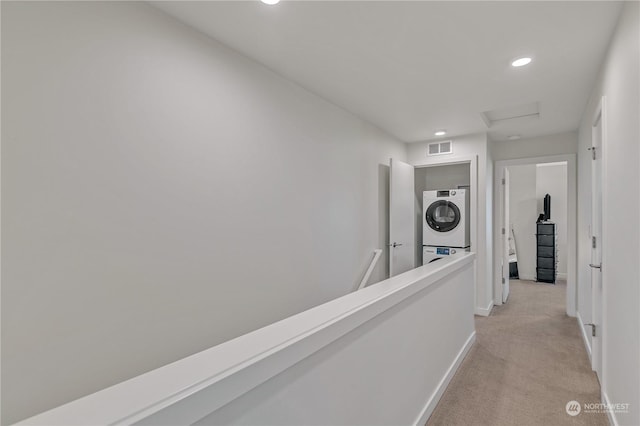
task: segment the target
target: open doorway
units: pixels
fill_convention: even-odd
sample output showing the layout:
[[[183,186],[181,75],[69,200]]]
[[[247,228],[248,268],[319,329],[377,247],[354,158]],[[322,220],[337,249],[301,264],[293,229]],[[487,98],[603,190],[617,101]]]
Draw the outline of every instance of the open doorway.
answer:
[[[434,192],[438,190],[459,190],[469,196],[465,208],[468,212],[465,225],[468,230],[468,249],[474,252],[477,224],[477,157],[460,157],[453,161],[437,161],[431,164],[413,165],[392,159],[390,163],[389,244],[389,253],[390,277],[422,265],[423,245],[423,192],[435,188]]]
[[[566,311],[570,316],[575,316],[576,292],[575,280],[576,232],[575,226],[576,204],[575,155],[500,161],[496,162],[495,175],[497,192],[495,210],[497,214],[494,238],[494,273],[497,278],[494,287],[494,302],[499,305],[508,301],[510,280],[519,279],[541,284],[566,286]]]
[[[508,256],[509,278],[553,284],[560,283],[566,284],[567,274],[567,173],[568,163],[560,162],[520,165],[507,167],[508,174],[507,197],[508,221],[506,231]],[[547,208],[548,218],[545,214],[545,203]]]

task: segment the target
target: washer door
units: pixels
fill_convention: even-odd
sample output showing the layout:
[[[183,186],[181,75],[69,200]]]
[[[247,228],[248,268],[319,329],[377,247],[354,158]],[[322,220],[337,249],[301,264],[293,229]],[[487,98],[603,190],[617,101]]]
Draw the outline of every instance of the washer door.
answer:
[[[452,202],[444,200],[439,200],[432,203],[427,210],[425,216],[426,222],[431,229],[440,232],[446,232],[455,229],[461,220],[459,208]]]

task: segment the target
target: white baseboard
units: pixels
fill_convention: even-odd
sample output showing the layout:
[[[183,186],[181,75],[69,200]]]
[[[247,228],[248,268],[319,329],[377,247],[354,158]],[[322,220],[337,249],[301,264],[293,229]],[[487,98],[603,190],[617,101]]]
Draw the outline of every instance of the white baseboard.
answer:
[[[576,316],[583,340],[588,356],[590,363],[591,366],[592,364],[592,352],[590,342],[588,337],[585,331],[584,323],[582,318],[579,312],[576,312]]]
[[[608,418],[609,422],[611,426],[619,426],[619,422],[617,421],[616,416],[614,412],[614,410],[607,410]],[[606,392],[602,391],[601,390],[601,395],[602,403],[607,404],[607,406],[610,406],[610,401]]]
[[[520,280],[524,280],[535,281],[535,276],[533,275],[530,276],[525,274],[526,275],[520,274],[519,273],[519,278]]]
[[[527,275],[519,274],[519,279],[522,280],[536,281],[536,279],[535,275],[530,275],[532,276]],[[556,278],[560,280],[567,280],[568,273],[557,273],[557,277]]]
[[[485,316],[485,317],[489,316],[494,305],[493,301],[490,301],[487,307],[486,308],[480,307],[476,307],[474,313],[479,316]]]
[[[419,426],[425,425],[426,423],[449,384],[455,373],[466,356],[476,339],[476,332],[474,330],[461,349],[434,392],[429,399],[418,417],[414,423],[414,425]]]

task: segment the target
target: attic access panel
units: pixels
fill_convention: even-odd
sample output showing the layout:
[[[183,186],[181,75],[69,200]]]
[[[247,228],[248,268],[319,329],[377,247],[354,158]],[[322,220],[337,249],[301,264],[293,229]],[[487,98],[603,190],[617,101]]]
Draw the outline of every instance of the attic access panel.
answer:
[[[540,119],[540,106],[539,102],[534,102],[532,103],[524,104],[481,112],[480,114],[487,127],[490,128],[497,123],[509,120],[524,119]]]

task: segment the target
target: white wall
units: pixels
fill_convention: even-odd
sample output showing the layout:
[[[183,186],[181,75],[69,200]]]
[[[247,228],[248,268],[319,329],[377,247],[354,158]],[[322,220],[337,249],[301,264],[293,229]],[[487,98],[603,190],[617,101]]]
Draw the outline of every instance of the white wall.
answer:
[[[640,130],[638,120],[640,113],[640,4],[636,2],[625,2],[618,25],[598,79],[583,115],[580,127],[579,167],[580,173],[578,232],[579,242],[579,311],[583,319],[590,318],[590,271],[588,267],[590,252],[590,239],[589,235],[591,182],[590,173],[590,153],[586,150],[591,144],[591,128],[593,117],[601,97],[605,96],[605,116],[603,169],[603,237],[602,241],[603,263],[603,373],[602,390],[610,402],[630,403],[630,412],[614,414],[619,425],[640,425],[640,274],[640,227],[637,222],[640,215],[640,171],[638,160],[640,153]]]
[[[473,298],[474,254],[464,253],[407,272],[300,313],[155,370],[23,421],[19,426],[36,425],[58,426],[117,425],[267,424],[370,425],[381,424],[424,425],[474,341]]]
[[[454,189],[464,185],[470,185],[470,168],[469,164],[453,164],[455,165],[436,166],[430,167],[416,168],[415,172],[416,190],[422,199],[422,191],[433,190]]]
[[[546,164],[538,164],[536,172],[536,188],[537,210],[541,214],[544,210],[544,195],[549,194],[551,198],[551,221],[556,223],[558,256],[558,263],[557,268],[558,274],[558,278],[563,279],[567,278],[567,185],[567,163],[548,163]]]
[[[492,203],[493,183],[486,180],[491,180],[493,164],[486,133],[480,133],[457,137],[453,139],[453,154],[430,156],[426,155],[428,142],[413,143],[408,145],[408,160],[410,164],[416,165],[435,164],[449,161],[454,162],[464,160],[473,157],[477,159],[477,233],[475,237],[476,247],[471,249],[477,252],[476,308],[476,312],[483,315],[488,315],[493,304],[493,292],[492,283],[493,271],[491,267],[493,259],[492,245],[490,240],[492,233],[492,223],[493,219],[492,210]]]
[[[315,424],[320,425],[421,425],[425,423],[475,337],[473,321],[473,301],[470,286],[473,282],[473,271],[470,264],[462,270],[450,273],[448,277],[395,306],[277,376],[195,423],[201,425]],[[406,332],[417,327],[421,337]],[[441,326],[443,322],[447,324],[446,330]]]
[[[509,218],[513,228],[515,237],[518,269],[520,279],[534,280],[536,276],[536,220],[539,214],[536,196],[536,165],[509,166]]]
[[[494,157],[494,161],[547,156],[576,153],[578,148],[578,132],[568,132],[566,133],[556,134],[542,137],[522,139],[513,141],[491,141],[491,147]]]
[[[385,247],[387,227],[388,158],[406,159],[406,146],[370,125],[141,2],[2,3],[2,423],[9,423],[142,373],[351,291],[362,277],[375,248]],[[386,277],[385,265],[382,261],[371,281]]]

